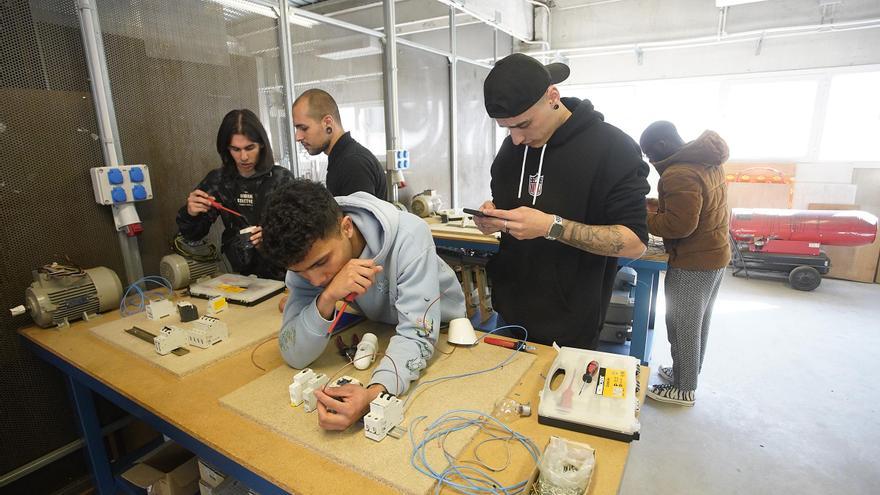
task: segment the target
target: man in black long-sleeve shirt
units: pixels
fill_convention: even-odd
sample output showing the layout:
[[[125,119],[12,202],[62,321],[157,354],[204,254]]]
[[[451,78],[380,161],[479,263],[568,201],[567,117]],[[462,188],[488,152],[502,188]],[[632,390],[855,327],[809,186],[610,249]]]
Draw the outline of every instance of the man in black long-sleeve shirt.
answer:
[[[337,104],[330,94],[320,89],[308,89],[295,100],[292,110],[296,139],[310,155],[317,155],[323,152],[328,155],[328,166],[326,180],[326,186],[334,196],[346,196],[358,191],[365,191],[381,199],[386,199],[386,186],[385,173],[375,156],[366,148],[353,139],[343,128]]]

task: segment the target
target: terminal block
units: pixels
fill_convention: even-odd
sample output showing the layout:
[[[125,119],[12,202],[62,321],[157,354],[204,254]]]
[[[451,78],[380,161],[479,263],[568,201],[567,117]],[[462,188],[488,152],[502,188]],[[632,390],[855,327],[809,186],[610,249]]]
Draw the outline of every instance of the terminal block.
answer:
[[[370,403],[370,411],[364,418],[364,430],[366,437],[375,441],[380,441],[384,438],[403,422],[403,404],[401,400],[395,396],[387,392],[383,392]]]
[[[199,318],[198,311],[195,305],[190,302],[186,301],[181,301],[177,303],[177,307],[181,322],[188,322],[193,321]]]
[[[327,384],[329,377],[325,374],[321,373],[316,375],[303,390],[303,403],[304,411],[308,413],[314,411],[317,407],[317,399],[314,394],[315,391],[323,387]]]
[[[305,368],[295,375],[294,376],[293,381],[289,387],[289,392],[291,404],[293,406],[298,406],[302,404],[303,400],[303,390],[312,379],[314,379],[315,375],[314,371],[309,368]]]
[[[161,355],[166,355],[179,348],[184,346],[187,341],[187,331],[181,328],[174,326],[164,326],[161,330],[159,335],[154,338],[154,343],[156,352]]]
[[[317,405],[317,400],[314,395],[314,391],[323,387],[328,383],[329,378],[326,374],[320,373],[315,373],[311,368],[305,368],[295,375],[293,381],[289,387],[289,392],[291,405],[296,406],[304,404],[304,411],[308,413],[316,409]],[[340,382],[337,379],[336,383]]]
[[[227,309],[228,307],[228,303],[225,297],[221,295],[216,296],[212,297],[208,300],[207,312],[211,315],[219,313]]]
[[[194,327],[188,332],[188,344],[201,348],[208,348],[218,342],[228,338],[228,329],[226,324],[215,317],[204,315],[194,322]]]
[[[147,303],[146,308],[146,315],[149,320],[156,321],[171,315],[175,310],[174,304],[169,299],[161,299],[159,300],[154,300]]]

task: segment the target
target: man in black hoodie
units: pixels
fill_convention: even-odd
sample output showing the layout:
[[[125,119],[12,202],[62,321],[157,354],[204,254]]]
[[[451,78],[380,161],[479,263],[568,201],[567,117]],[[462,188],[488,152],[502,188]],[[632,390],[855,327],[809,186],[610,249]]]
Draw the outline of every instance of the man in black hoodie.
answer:
[[[569,67],[560,63],[545,65],[523,54],[513,54],[497,62],[483,84],[487,113],[511,133],[498,152],[491,168],[491,199],[480,208],[488,217],[474,219],[483,233],[502,232],[500,249],[487,266],[493,286],[493,304],[505,323],[525,326],[533,342],[595,349],[610,299],[619,257],[640,257],[647,243],[645,196],[650,189],[646,179],[649,171],[637,144],[622,131],[607,123],[588,100],[561,97],[556,84],[569,77]]]

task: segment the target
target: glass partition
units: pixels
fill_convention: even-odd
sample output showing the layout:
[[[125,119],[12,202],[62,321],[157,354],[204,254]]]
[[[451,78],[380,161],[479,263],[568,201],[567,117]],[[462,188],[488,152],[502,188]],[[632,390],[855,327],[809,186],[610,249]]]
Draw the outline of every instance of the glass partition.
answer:
[[[324,24],[318,23],[310,28],[292,26],[292,49],[294,68],[295,97],[312,88],[321,89],[331,94],[339,107],[343,128],[351,133],[352,137],[371,151],[383,162],[386,149],[383,88],[383,44],[379,38]],[[310,156],[301,145],[296,144],[301,175],[319,181],[324,181],[326,177],[327,158],[324,154]]]
[[[404,46],[398,46],[399,121],[402,146],[410,151],[411,169],[404,174],[408,185],[400,191],[400,201],[407,205],[415,194],[427,189],[434,189],[440,195],[444,209],[451,205],[451,189],[449,151],[449,79],[447,58]]]

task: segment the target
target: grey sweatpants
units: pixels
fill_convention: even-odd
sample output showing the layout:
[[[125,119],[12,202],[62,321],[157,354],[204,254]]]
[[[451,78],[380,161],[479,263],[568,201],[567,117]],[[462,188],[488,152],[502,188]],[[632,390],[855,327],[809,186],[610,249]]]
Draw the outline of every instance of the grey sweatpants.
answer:
[[[673,363],[674,386],[683,391],[693,391],[697,389],[698,377],[704,359],[713,306],[723,277],[724,269],[699,271],[670,268],[665,276],[666,318],[667,336],[670,344]]]

